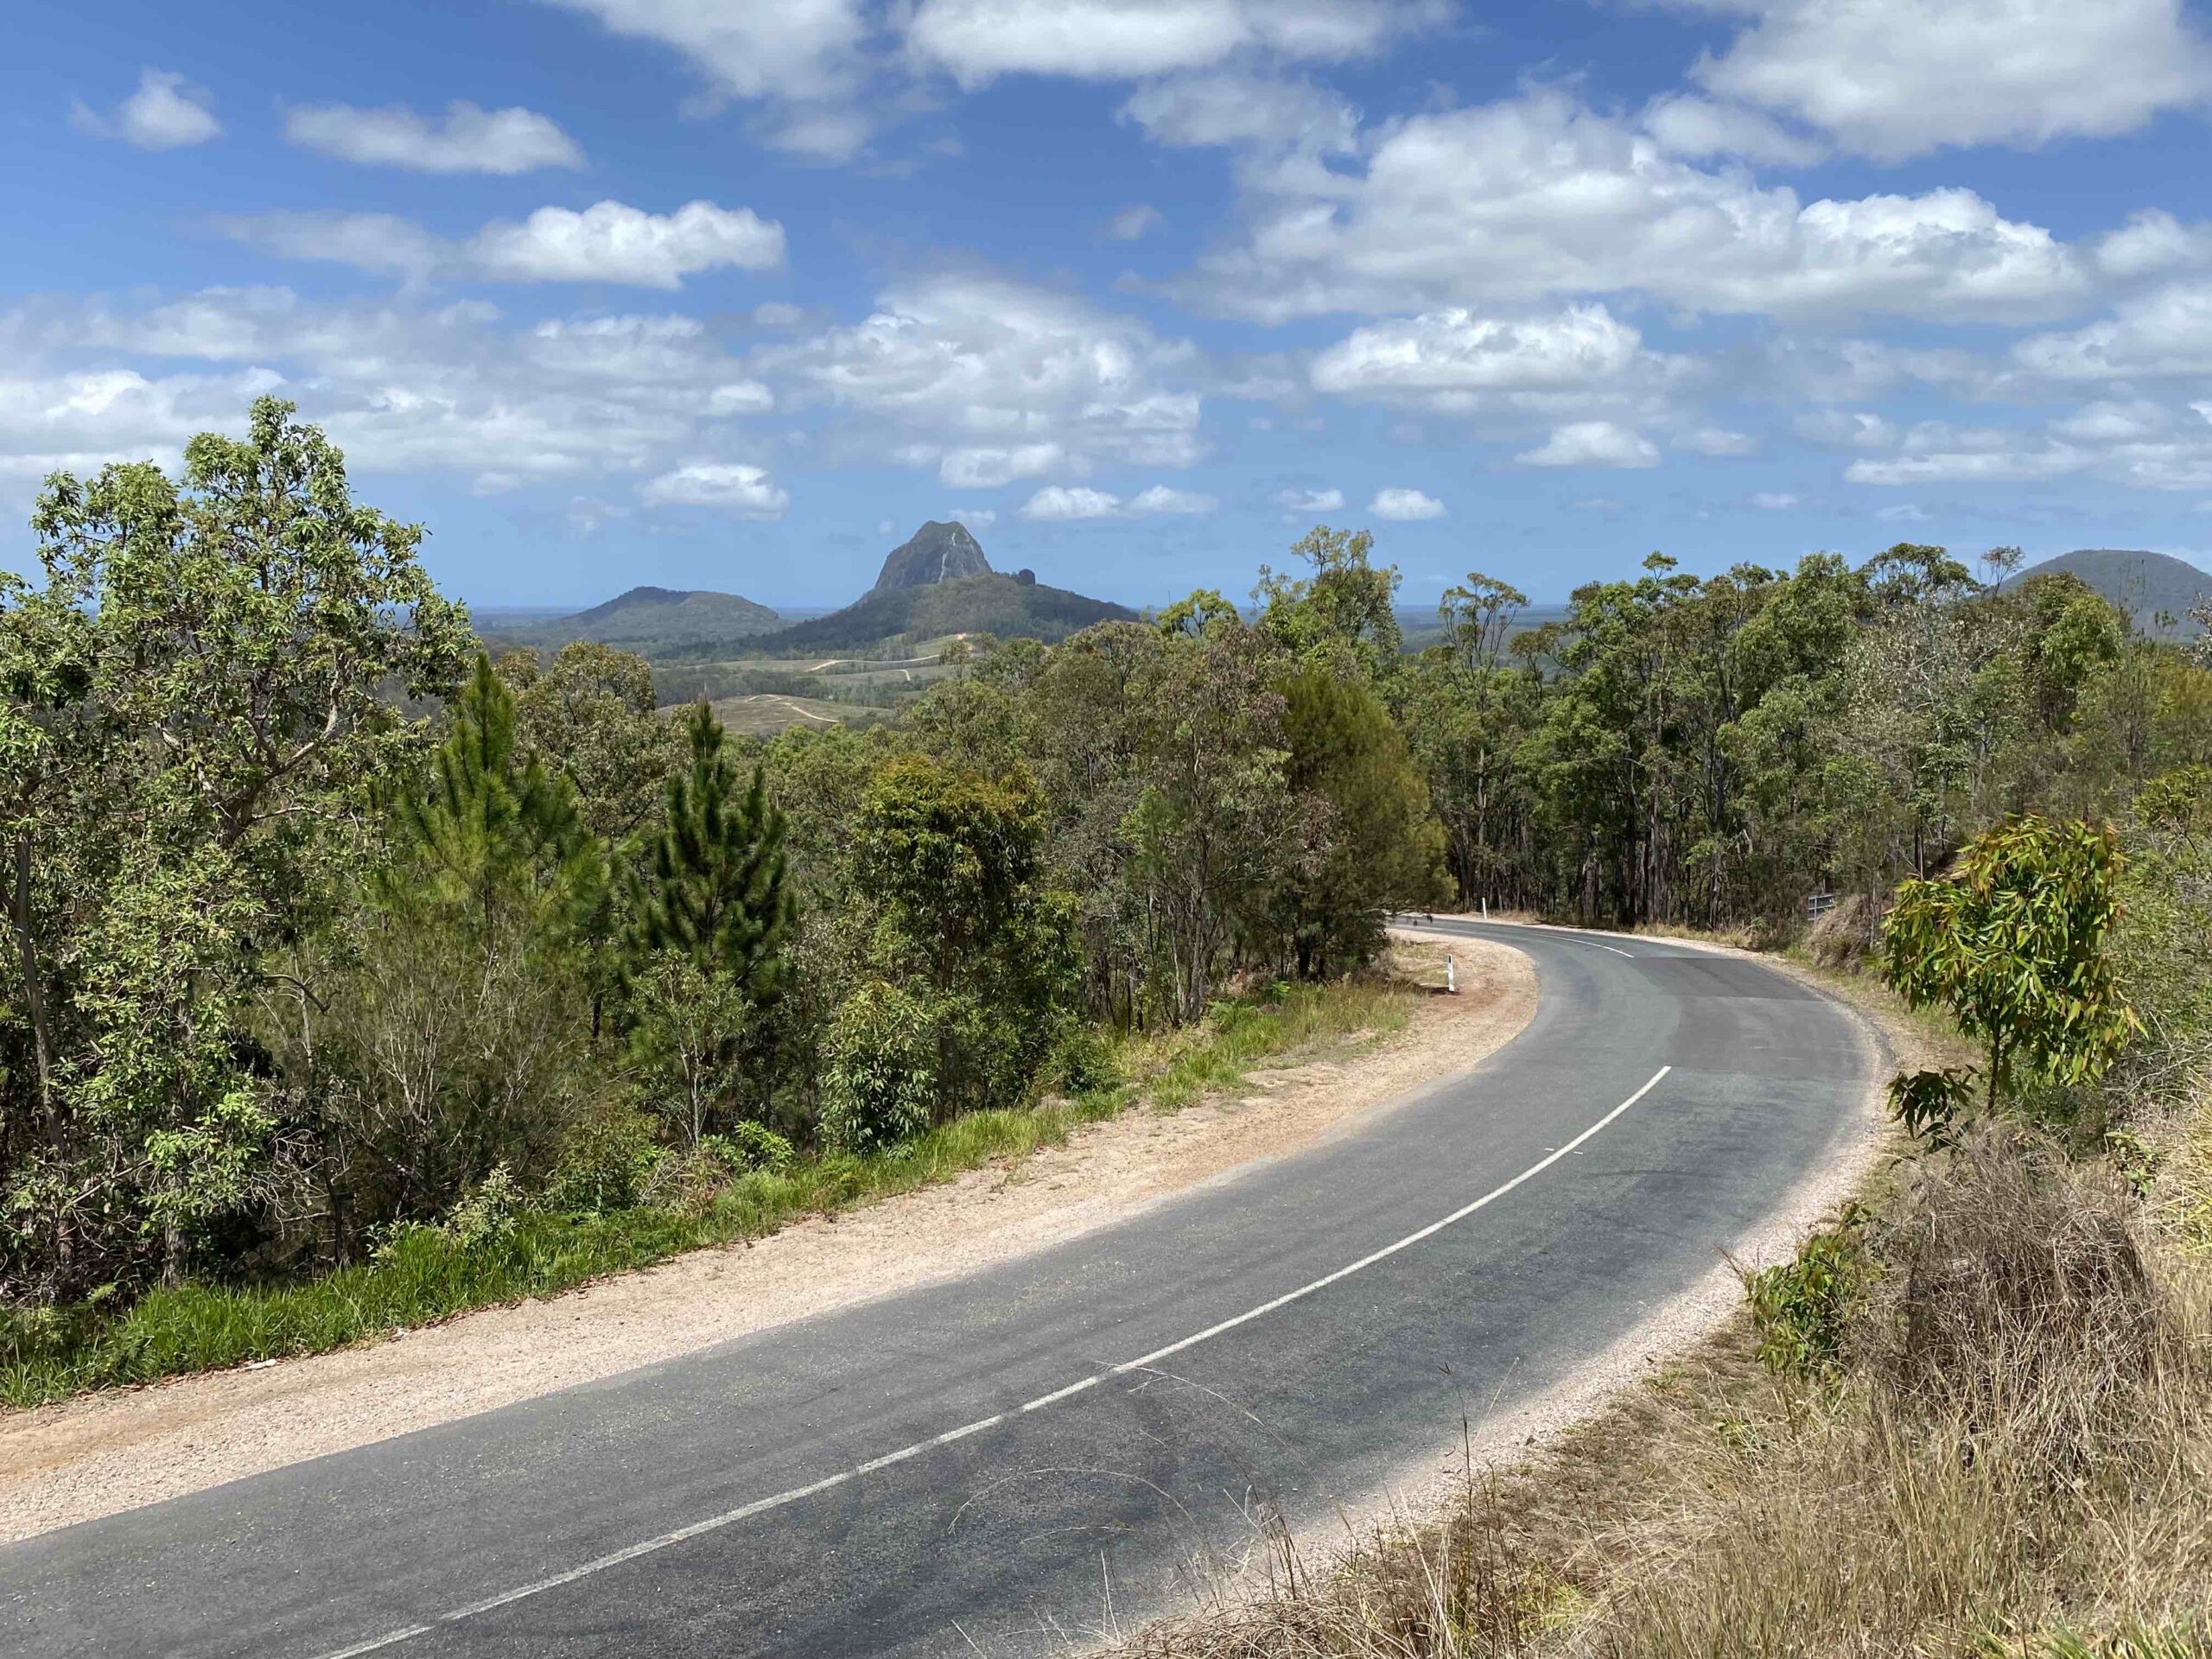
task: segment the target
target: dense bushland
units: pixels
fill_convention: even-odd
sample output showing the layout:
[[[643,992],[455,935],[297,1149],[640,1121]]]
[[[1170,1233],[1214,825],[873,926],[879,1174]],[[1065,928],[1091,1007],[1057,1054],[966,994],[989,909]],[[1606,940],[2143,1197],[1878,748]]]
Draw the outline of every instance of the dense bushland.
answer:
[[[26,1376],[113,1379],[305,1344],[587,1274],[892,1180],[874,1165],[1053,1094],[1113,1099],[1135,1035],[1202,1029],[1214,1054],[1278,1026],[1281,982],[1322,983],[1370,960],[1386,909],[1438,896],[1438,830],[1368,656],[1322,666],[1335,635],[1301,588],[1285,588],[1262,628],[1208,596],[1158,624],[1113,621],[1063,648],[988,645],[893,729],[752,742],[726,734],[704,703],[660,712],[645,663],[596,643],[490,657],[419,568],[419,533],[355,502],[337,451],[275,401],[257,404],[245,440],[196,439],[178,481],[146,465],[50,480],[35,518],[43,579],[0,586],[0,811],[6,920],[0,988],[0,1336]]]

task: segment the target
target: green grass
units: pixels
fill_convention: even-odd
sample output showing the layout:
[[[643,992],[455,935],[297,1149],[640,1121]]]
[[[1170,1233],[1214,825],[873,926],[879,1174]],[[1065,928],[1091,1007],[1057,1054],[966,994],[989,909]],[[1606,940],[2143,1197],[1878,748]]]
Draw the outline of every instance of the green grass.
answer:
[[[1167,1112],[1243,1084],[1249,1066],[1291,1061],[1359,1033],[1376,1035],[1404,1027],[1414,998],[1378,984],[1344,983],[1284,988],[1259,1000],[1220,1003],[1201,1026],[1161,1037],[1127,1039],[1115,1046],[1120,1083],[1076,1098],[966,1115],[883,1154],[804,1159],[786,1173],[748,1173],[696,1211],[643,1207],[597,1215],[522,1214],[509,1234],[467,1245],[435,1229],[410,1230],[372,1261],[292,1286],[261,1289],[193,1285],[151,1291],[117,1315],[95,1307],[0,1314],[0,1403],[24,1408],[90,1390],[334,1350],[480,1308],[550,1295],[695,1249],[766,1236],[806,1215],[830,1214],[1065,1143],[1073,1128],[1142,1104]]]

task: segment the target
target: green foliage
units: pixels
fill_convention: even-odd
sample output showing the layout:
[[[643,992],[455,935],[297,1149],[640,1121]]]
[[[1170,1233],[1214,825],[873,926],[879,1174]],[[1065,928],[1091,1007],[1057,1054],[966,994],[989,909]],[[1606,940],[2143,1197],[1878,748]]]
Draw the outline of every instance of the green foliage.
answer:
[[[645,1107],[668,1124],[684,1144],[696,1146],[716,1126],[735,1117],[745,1085],[743,1065],[758,1024],[756,1001],[727,970],[718,966],[703,969],[689,956],[672,949],[656,951],[631,976],[626,1011],[629,1025],[626,1054],[639,1098]]]
[[[1370,986],[1294,986],[1251,1016],[1223,1014],[1213,1029],[1124,1047],[1120,1060],[1141,1090],[1103,1090],[1077,1103],[971,1113],[874,1154],[798,1158],[782,1138],[754,1123],[706,1137],[694,1152],[661,1155],[637,1205],[570,1211],[493,1198],[510,1220],[462,1244],[450,1226],[398,1226],[371,1260],[301,1282],[259,1287],[190,1284],[130,1301],[102,1291],[79,1303],[24,1309],[0,1304],[0,1401],[21,1408],[86,1389],[328,1350],[474,1308],[545,1296],[702,1245],[764,1236],[804,1214],[833,1212],[1064,1141],[1071,1128],[1148,1095],[1164,1107],[1185,1103],[1205,1086],[1237,1087],[1244,1067],[1353,1033],[1391,1031],[1405,1020],[1404,999]],[[616,1158],[640,1148],[635,1120],[608,1137]]]
[[[1283,685],[1283,725],[1289,753],[1285,781],[1306,806],[1299,817],[1305,843],[1279,898],[1283,928],[1301,977],[1322,976],[1357,966],[1372,957],[1382,944],[1385,915],[1392,910],[1428,909],[1441,894],[1443,831],[1430,812],[1427,785],[1413,764],[1404,739],[1378,698],[1363,685],[1308,666],[1291,675]]]
[[[618,844],[639,831],[661,804],[667,780],[683,753],[683,732],[658,713],[652,668],[643,658],[593,641],[576,641],[563,645],[549,664],[541,664],[537,651],[510,651],[498,658],[496,671],[515,696],[518,734],[523,745],[568,779],[587,829],[606,843]]]
[[[1047,1063],[1044,1077],[1051,1086],[1071,1096],[1103,1094],[1117,1087],[1124,1081],[1110,1046],[1097,1029],[1086,1026],[1071,1026],[1057,1043]]]
[[[1833,1375],[1840,1363],[1851,1315],[1866,1286],[1869,1267],[1864,1241],[1865,1213],[1855,1205],[1847,1205],[1835,1226],[1814,1233],[1792,1261],[1746,1275],[1746,1292],[1758,1335],[1758,1357],[1770,1367],[1786,1375],[1820,1380]]]
[[[436,594],[415,558],[421,533],[353,502],[339,453],[282,402],[263,398],[242,441],[201,434],[187,446],[181,483],[146,463],[110,467],[90,482],[57,473],[32,516],[42,582],[0,575],[0,861],[9,938],[0,1035],[0,1294],[73,1297],[99,1284],[181,1274],[251,1194],[271,1132],[245,1059],[258,954],[332,912],[359,878],[365,785],[404,762],[422,734],[387,696],[435,696],[450,690],[465,656],[466,616]]]
[[[1072,1014],[1078,968],[1071,931],[1071,901],[1045,886],[1043,810],[1033,779],[1020,768],[996,779],[919,755],[889,761],[870,781],[853,829],[858,887],[873,899],[876,918],[868,948],[868,963],[885,995],[871,1032],[901,1031],[895,1043],[872,1035],[858,1050],[844,1040],[844,1014],[833,1033],[832,1052],[849,1071],[861,1052],[905,1054],[910,1025],[931,1056],[927,1070],[935,1116],[1017,1103],[1030,1096]],[[906,1107],[889,1104],[899,1090],[887,1081],[869,1085],[870,1105],[852,1122],[903,1122]],[[912,1071],[901,1058],[897,1075]]]
[[[588,1093],[584,942],[602,912],[607,890],[603,850],[582,822],[567,781],[518,744],[514,697],[480,655],[417,785],[394,788],[389,850],[365,899],[335,925],[281,956],[287,995],[265,1000],[262,1037],[292,1084],[291,1108],[325,1160],[318,1174],[341,1259],[350,1249],[350,1231],[397,1219],[429,1224],[502,1166],[529,1184],[543,1178]]]
[[[894,985],[878,982],[863,986],[839,1007],[829,1035],[820,1132],[824,1147],[845,1153],[860,1154],[889,1148],[929,1128],[938,1098],[938,1022],[923,1001]]]
[[[546,1207],[559,1214],[598,1214],[634,1207],[641,1200],[666,1154],[649,1118],[632,1113],[611,1113],[585,1119],[569,1131],[543,1195]]]
[[[430,757],[427,789],[400,793],[395,806],[397,854],[389,886],[397,904],[418,903],[424,877],[439,891],[462,925],[491,935],[505,918],[524,909],[545,910],[547,925],[581,927],[606,896],[604,849],[583,825],[568,781],[518,744],[516,699],[480,652],[471,677],[461,691],[444,741]]]
[[[2025,814],[1991,830],[1968,847],[1947,880],[1907,881],[1900,889],[1883,935],[1885,976],[1913,1007],[1942,1006],[1967,1035],[1988,1046],[1988,1094],[1993,1104],[2016,1065],[2043,1081],[2070,1085],[2099,1077],[2137,1027],[2104,945],[2116,912],[2123,860],[2112,827],[2059,823]]]
[[[705,1137],[701,1145],[725,1163],[732,1171],[784,1173],[793,1165],[797,1154],[789,1141],[757,1122],[747,1120],[734,1124],[727,1135]]]
[[[1974,1075],[1971,1068],[1950,1067],[1896,1075],[1886,1088],[1891,1116],[1915,1138],[1924,1141],[1930,1151],[1942,1151],[1957,1143],[1960,1122],[1973,1103]]]
[[[1294,579],[1262,566],[1252,597],[1262,605],[1261,626],[1297,661],[1336,677],[1356,678],[1370,685],[1396,676],[1403,644],[1393,602],[1400,577],[1395,567],[1375,567],[1369,559],[1375,542],[1371,533],[1317,526],[1290,550],[1311,567],[1311,576]]]
[[[788,885],[785,818],[768,798],[765,769],[757,766],[742,791],[723,728],[704,702],[693,703],[685,718],[690,767],[670,779],[664,825],[652,847],[649,868],[634,896],[633,954],[670,950],[686,956],[702,974],[718,975],[756,1002],[772,1000],[780,988],[785,969],[781,948],[794,923],[797,901]]]
[[[1534,804],[1516,753],[1535,725],[1544,690],[1540,676],[1527,666],[1508,666],[1503,660],[1514,620],[1528,600],[1517,589],[1478,573],[1470,573],[1464,583],[1446,590],[1440,607],[1443,640],[1406,665],[1398,685],[1401,725],[1428,785],[1431,804],[1442,829],[1447,863],[1459,903],[1522,901],[1529,886],[1525,845]]]
[[[451,1211],[441,1230],[462,1250],[471,1252],[506,1244],[513,1238],[521,1220],[524,1197],[509,1168],[502,1163],[494,1165],[483,1180]]]

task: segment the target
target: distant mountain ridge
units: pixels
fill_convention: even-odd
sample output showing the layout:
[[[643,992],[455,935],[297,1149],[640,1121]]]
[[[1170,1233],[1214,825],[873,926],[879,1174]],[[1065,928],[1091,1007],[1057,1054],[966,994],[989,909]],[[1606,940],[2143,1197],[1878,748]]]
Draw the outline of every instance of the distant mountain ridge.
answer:
[[[776,610],[739,595],[709,590],[675,590],[640,585],[594,607],[569,615],[496,627],[499,637],[517,644],[550,646],[583,639],[662,657],[712,649],[774,630],[785,620]]]
[[[514,617],[489,621],[481,632],[499,645],[549,648],[584,639],[635,652],[660,664],[733,658],[769,658],[805,652],[863,650],[903,639],[916,642],[962,633],[1056,641],[1102,620],[1134,619],[1128,607],[1039,583],[1029,569],[1009,575],[993,571],[980,543],[963,524],[931,520],[887,556],[875,585],[857,601],[832,613],[790,620],[767,607],[734,594],[639,586],[588,609],[550,618]]]
[[[2189,638],[2202,631],[2186,616],[2192,607],[2212,601],[2212,574],[2173,556],[2141,550],[2082,549],[2057,556],[2016,573],[2008,582],[2013,583],[2040,575],[2070,574],[2133,617],[2138,628],[2146,633]],[[2160,627],[2157,619],[2161,612],[2174,619],[2171,627]]]

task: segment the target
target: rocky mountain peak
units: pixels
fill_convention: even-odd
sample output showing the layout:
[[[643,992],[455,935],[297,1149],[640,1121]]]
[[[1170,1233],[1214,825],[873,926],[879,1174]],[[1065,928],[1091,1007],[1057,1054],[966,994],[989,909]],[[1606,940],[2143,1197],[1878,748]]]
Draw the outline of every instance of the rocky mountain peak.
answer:
[[[992,572],[980,543],[962,523],[955,522],[925,522],[912,538],[888,554],[873,592],[880,592],[921,587]]]

